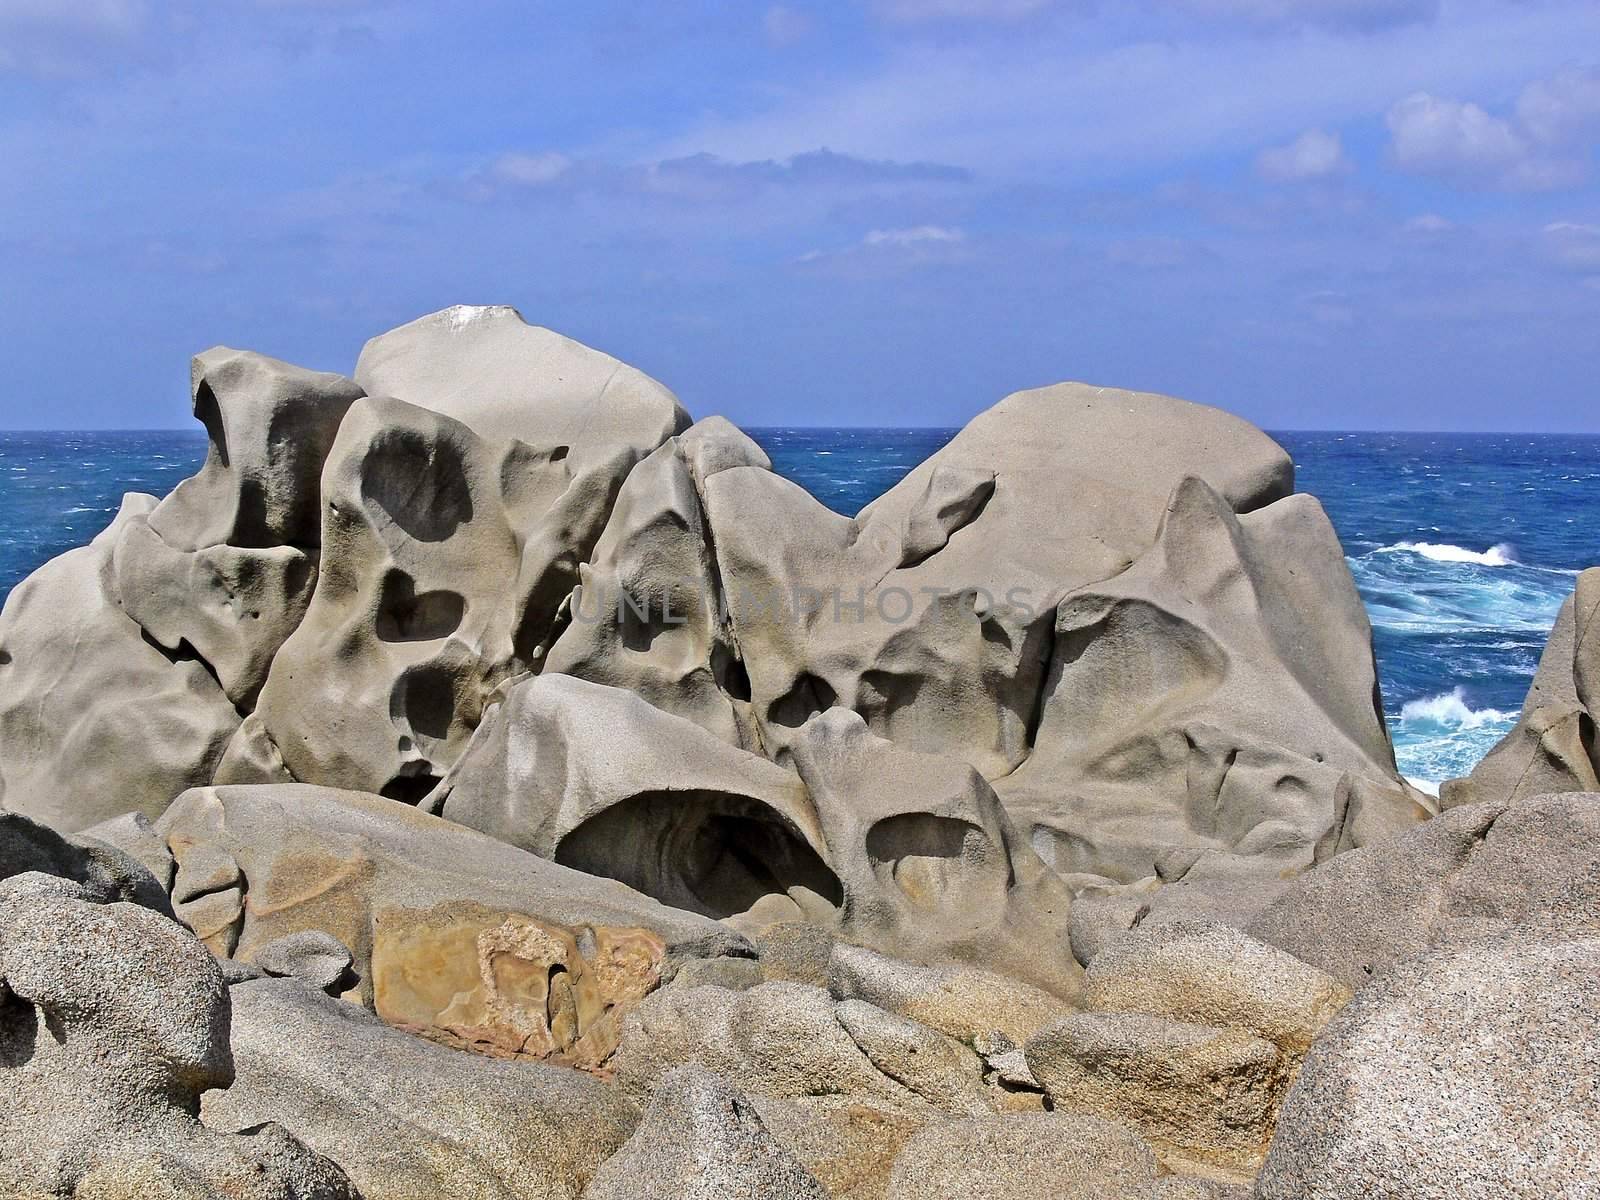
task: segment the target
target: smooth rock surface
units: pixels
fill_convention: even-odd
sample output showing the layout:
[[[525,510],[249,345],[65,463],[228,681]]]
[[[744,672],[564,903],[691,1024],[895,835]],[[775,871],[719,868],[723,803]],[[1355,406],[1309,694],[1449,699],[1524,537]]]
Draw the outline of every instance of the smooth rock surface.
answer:
[[[1457,807],[1399,838],[1342,855],[1295,880],[1284,895],[1248,924],[1249,933],[1325,970],[1351,988],[1359,988],[1391,964],[1421,950],[1435,933],[1452,925],[1494,920],[1596,930],[1600,923],[1600,793],[1568,793],[1505,803],[1493,802]]]

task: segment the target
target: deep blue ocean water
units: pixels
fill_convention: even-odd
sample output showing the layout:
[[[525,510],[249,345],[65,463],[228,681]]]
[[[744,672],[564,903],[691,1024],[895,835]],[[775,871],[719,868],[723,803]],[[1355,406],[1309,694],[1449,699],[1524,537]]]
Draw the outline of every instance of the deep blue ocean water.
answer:
[[[1427,784],[1462,774],[1513,724],[1553,619],[1579,568],[1600,564],[1600,437],[1505,435],[1283,433],[1276,435],[1295,457],[1299,488],[1319,496],[1335,524],[1373,621],[1385,699],[1403,773]],[[195,432],[0,434],[0,598],[44,560],[87,541],[109,522],[125,490],[164,494],[198,467],[205,455],[205,435]],[[852,515],[949,440],[956,430],[760,429],[750,431],[769,453],[777,469],[837,511]]]

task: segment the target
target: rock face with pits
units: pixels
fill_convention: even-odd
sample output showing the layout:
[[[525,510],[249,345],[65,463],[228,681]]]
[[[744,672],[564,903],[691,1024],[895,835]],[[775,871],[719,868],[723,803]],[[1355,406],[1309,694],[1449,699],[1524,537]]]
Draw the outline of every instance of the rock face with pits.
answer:
[[[1399,779],[1380,707],[1370,631],[1331,525],[1270,437],[1221,411],[1160,396],[1069,383],[1010,395],[856,516],[829,513],[725,419],[697,421],[643,373],[499,308],[455,307],[373,338],[348,379],[221,347],[194,359],[193,406],[211,441],[206,465],[164,500],[130,495],[107,531],[20,584],[0,615],[0,982],[0,1192],[89,1200],[412,1200],[746,1195],[799,1200],[1081,1194],[1172,1200],[1259,1195],[1519,1195],[1540,1172],[1576,1195],[1595,1190],[1593,1097],[1564,1098],[1553,1062],[1586,1062],[1585,983],[1597,883],[1593,714],[1598,571],[1578,579],[1516,734],[1438,808]],[[1482,1095],[1527,1095],[1553,1132],[1493,1121]],[[1441,1112],[1468,1154],[1428,1127]]]

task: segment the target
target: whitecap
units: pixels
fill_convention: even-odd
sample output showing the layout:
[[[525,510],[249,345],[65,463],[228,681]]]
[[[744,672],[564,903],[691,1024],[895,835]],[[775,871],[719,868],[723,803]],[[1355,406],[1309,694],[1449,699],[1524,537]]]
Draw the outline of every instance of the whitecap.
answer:
[[[1463,688],[1457,687],[1450,692],[1408,702],[1402,706],[1400,720],[1403,726],[1429,725],[1467,730],[1478,729],[1490,724],[1502,725],[1515,719],[1515,714],[1491,708],[1474,710],[1466,702]]]
[[[1386,548],[1379,552],[1408,552],[1439,562],[1471,564],[1492,567],[1519,565],[1513,546],[1508,543],[1500,543],[1483,552],[1479,552],[1447,543],[1401,542]]]

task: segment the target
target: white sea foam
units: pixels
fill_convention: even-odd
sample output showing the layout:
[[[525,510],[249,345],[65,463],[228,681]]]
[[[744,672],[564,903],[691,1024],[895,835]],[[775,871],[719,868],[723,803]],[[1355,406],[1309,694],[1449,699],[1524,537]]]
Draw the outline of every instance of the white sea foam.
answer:
[[[1442,781],[1435,781],[1407,776],[1405,781],[1416,789],[1436,798],[1438,798]]]
[[[1400,542],[1393,546],[1384,548],[1387,552],[1410,552],[1438,562],[1473,564],[1490,567],[1500,567],[1518,565],[1514,548],[1508,543],[1500,543],[1483,552],[1478,552],[1455,545],[1420,542]]]
[[[1490,724],[1503,724],[1514,719],[1515,714],[1492,708],[1473,709],[1466,703],[1463,688],[1457,687],[1450,692],[1406,703],[1402,708],[1400,716],[1402,724],[1411,726],[1424,724],[1466,730],[1478,729]]]

